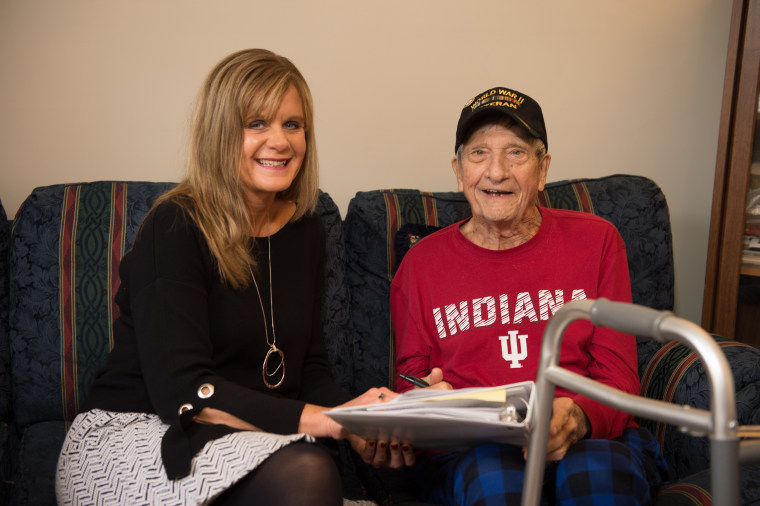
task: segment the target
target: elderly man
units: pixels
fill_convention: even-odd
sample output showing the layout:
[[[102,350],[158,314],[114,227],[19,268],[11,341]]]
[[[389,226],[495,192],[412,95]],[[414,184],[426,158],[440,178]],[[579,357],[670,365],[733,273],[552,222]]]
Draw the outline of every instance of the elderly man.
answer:
[[[396,361],[398,372],[423,377],[438,388],[498,385],[535,379],[542,336],[548,320],[567,300],[606,298],[617,301],[631,302],[630,284],[624,243],[613,224],[591,214],[537,207],[537,195],[544,187],[551,159],[542,111],[538,103],[524,93],[498,86],[477,95],[464,106],[457,126],[453,170],[473,216],[424,238],[405,257],[392,283],[391,308],[396,340]],[[648,504],[666,467],[651,433],[637,426],[631,416],[566,390],[557,389],[551,424],[544,500],[564,504]],[[430,455],[414,468],[422,499],[447,504],[520,504],[526,449],[489,443],[465,452]],[[630,393],[639,393],[635,337],[580,321],[570,326],[563,340],[561,364],[569,369]],[[396,387],[400,392],[411,386],[400,380]]]

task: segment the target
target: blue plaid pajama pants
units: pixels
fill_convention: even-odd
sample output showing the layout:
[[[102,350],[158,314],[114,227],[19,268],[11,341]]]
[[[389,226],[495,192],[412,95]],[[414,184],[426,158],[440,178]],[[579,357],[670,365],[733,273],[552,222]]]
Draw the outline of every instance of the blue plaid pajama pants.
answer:
[[[625,430],[622,436],[613,440],[597,439],[582,440],[571,447],[563,460],[555,463],[547,463],[542,491],[542,504],[577,505],[641,505],[651,503],[661,482],[668,479],[668,467],[661,454],[659,445],[648,430],[641,428],[630,428]],[[521,448],[507,445],[485,444],[461,453],[454,452],[435,455],[423,460],[411,470],[413,481],[419,488],[420,499],[439,504],[465,506],[519,505],[523,486],[525,462]]]

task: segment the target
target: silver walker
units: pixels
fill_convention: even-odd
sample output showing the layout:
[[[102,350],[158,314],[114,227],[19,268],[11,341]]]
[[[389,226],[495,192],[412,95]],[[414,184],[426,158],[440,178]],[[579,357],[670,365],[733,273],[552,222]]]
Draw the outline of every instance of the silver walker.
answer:
[[[597,300],[574,301],[564,305],[549,321],[544,333],[537,376],[534,418],[535,422],[529,443],[522,506],[533,506],[539,503],[543,478],[550,420],[555,387],[560,386],[630,414],[676,425],[693,435],[708,435],[710,447],[711,492],[715,506],[733,506],[739,504],[740,463],[750,463],[760,460],[760,440],[739,442],[733,377],[726,358],[711,336],[698,326],[667,311],[659,311],[638,305],[614,302],[601,298]],[[607,327],[641,337],[650,337],[662,343],[676,341],[694,350],[701,360],[707,373],[711,391],[709,411],[628,394],[559,367],[560,343],[565,330],[570,323],[580,319],[586,319],[596,326]]]

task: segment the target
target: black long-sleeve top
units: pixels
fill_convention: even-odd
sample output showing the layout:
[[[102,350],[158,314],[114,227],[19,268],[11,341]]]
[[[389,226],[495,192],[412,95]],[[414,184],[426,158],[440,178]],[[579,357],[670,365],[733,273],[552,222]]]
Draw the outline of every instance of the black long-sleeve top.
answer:
[[[276,346],[284,352],[286,373],[282,386],[272,391],[262,381],[262,365],[268,350],[261,306],[255,286],[236,291],[222,283],[216,263],[201,232],[184,209],[172,202],[162,204],[147,215],[131,248],[120,264],[121,285],[115,298],[121,312],[114,324],[114,346],[103,369],[98,373],[82,411],[98,408],[109,411],[157,413],[164,422],[172,425],[163,441],[163,460],[170,478],[188,473],[191,457],[209,440],[232,431],[226,427],[193,424],[191,415],[208,406],[230,413],[268,432],[287,434],[297,432],[301,412],[306,403],[335,407],[351,397],[332,380],[322,329],[321,311],[323,290],[324,230],[318,217],[309,215],[290,223],[271,236],[272,284]],[[253,250],[259,268],[254,272],[266,314],[270,343],[272,338],[269,297],[269,265],[266,238],[258,238]],[[205,384],[213,385],[213,396],[201,399],[198,389]],[[193,407],[180,417],[181,406],[189,404]]]

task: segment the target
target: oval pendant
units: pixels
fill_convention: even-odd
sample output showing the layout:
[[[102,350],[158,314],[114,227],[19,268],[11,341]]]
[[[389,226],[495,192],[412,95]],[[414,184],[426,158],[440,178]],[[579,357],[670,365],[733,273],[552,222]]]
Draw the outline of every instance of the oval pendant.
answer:
[[[285,372],[284,353],[274,345],[271,345],[266,355],[262,367],[262,376],[264,384],[270,389],[274,389],[280,386],[284,382]],[[279,363],[275,369],[270,373],[269,370],[269,363],[273,356],[279,356]],[[267,380],[277,374],[280,369],[282,369],[280,380],[276,384],[272,384]]]

